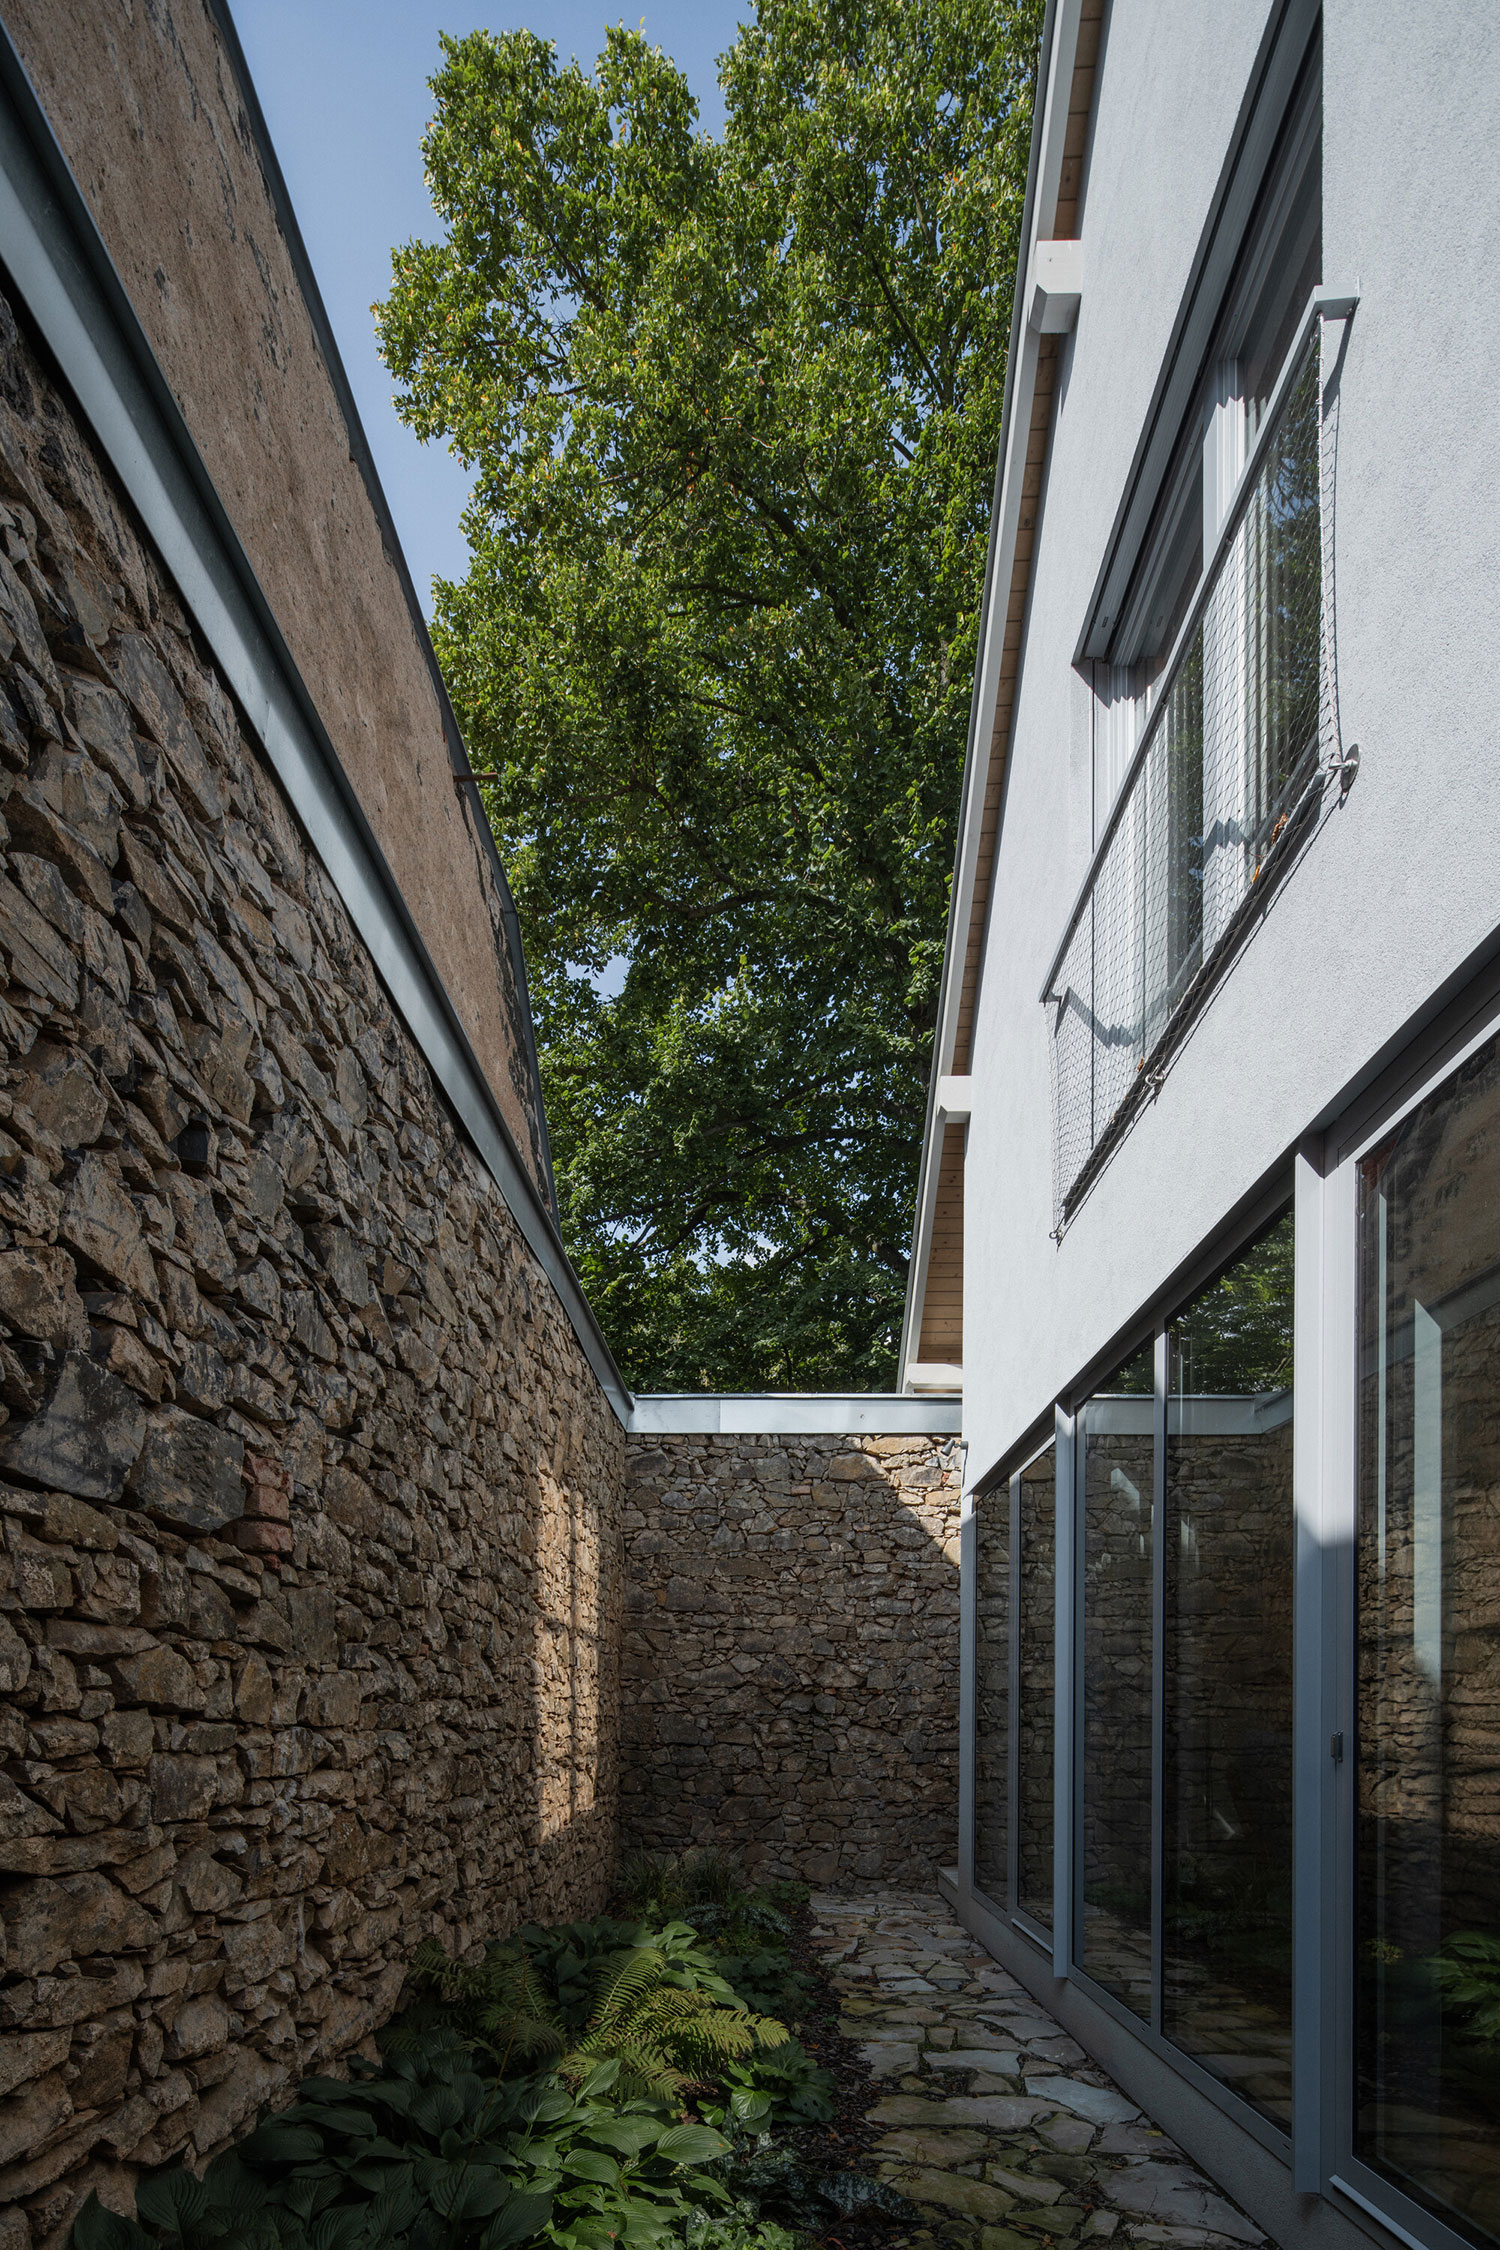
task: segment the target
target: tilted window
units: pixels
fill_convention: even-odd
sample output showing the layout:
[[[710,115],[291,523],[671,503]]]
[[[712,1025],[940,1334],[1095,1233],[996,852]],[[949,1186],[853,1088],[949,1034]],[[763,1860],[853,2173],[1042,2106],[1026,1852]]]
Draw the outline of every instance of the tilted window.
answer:
[[[1333,696],[1327,547],[1332,461],[1321,368],[1326,301],[1317,296],[1321,258],[1320,74],[1316,47],[1307,60],[1220,308],[1209,352],[1160,487],[1153,518],[1103,658],[1093,664],[1095,849],[1087,880],[1064,932],[1042,995],[1052,1011],[1057,1218],[1070,1217],[1295,851],[1340,756]]]

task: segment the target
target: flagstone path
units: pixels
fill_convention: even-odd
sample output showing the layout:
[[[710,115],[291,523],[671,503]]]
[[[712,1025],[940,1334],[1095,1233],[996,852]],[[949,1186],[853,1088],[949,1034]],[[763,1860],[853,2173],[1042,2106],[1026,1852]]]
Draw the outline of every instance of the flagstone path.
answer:
[[[944,1901],[930,1894],[866,1892],[857,1896],[813,1895],[814,1943],[824,1953],[840,1997],[842,2030],[857,2041],[884,2090],[871,2115],[884,2134],[874,2150],[880,2173],[920,2208],[927,2223],[903,2238],[915,2250],[1095,2250],[1102,2237],[1118,2246],[1174,2244],[1209,2250],[1241,2250],[1266,2238],[1112,2083],[1027,1992],[966,1933]]]

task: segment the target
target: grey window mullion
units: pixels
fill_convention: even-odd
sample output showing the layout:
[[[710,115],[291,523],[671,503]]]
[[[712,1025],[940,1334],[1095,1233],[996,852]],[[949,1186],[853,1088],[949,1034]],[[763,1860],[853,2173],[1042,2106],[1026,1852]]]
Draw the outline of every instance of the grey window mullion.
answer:
[[[959,1814],[958,1845],[960,1887],[966,1896],[973,1896],[976,1877],[978,1658],[978,1527],[974,1492],[966,1490],[961,1497],[960,1544]]]
[[[1075,1778],[1076,1590],[1078,1538],[1076,1418],[1059,1407],[1056,1411],[1054,1527],[1054,1711],[1053,1923],[1052,1938],[1054,1973],[1061,1979],[1068,1975],[1072,1959]]]
[[[1008,1527],[1010,1570],[1010,1592],[1008,1610],[1008,1655],[1010,1687],[1007,1716],[1008,1736],[1008,1811],[1006,1829],[1007,1881],[1006,1911],[1013,1916],[1019,1904],[1020,1802],[1021,1596],[1021,1476],[1019,1472],[1010,1477]]]
[[[1152,1722],[1151,2027],[1163,2037],[1164,1817],[1166,1549],[1166,1442],[1170,1344],[1165,1325],[1155,1339],[1154,1438],[1152,1524]]]

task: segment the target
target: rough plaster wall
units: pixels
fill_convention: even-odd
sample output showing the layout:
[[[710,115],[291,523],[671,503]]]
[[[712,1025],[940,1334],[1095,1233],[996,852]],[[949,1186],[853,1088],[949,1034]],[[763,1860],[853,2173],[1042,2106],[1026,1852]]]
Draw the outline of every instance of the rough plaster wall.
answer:
[[[710,1842],[738,1849],[752,1869],[826,1884],[869,1879],[926,1882],[956,1855],[960,1446],[953,1440],[679,1436],[633,1440],[624,1522],[628,1602],[622,1664],[622,1839],[625,1845],[672,1851]]]
[[[3,14],[165,375],[521,1150],[541,1184],[539,1128],[525,1054],[523,1011],[499,921],[499,893],[452,779],[439,705],[399,579],[385,548],[266,188],[234,78],[201,0],[3,0]]]
[[[500,1199],[455,1131],[337,900],[85,439],[6,314],[0,321],[0,1917],[0,2244],[59,2242],[87,2185],[123,2194],[131,2166],[210,2151],[305,2066],[347,2052],[391,2009],[411,1947],[430,1928],[462,1947],[529,1914],[560,1918],[601,1904],[614,1862],[621,1436],[567,1323]]]

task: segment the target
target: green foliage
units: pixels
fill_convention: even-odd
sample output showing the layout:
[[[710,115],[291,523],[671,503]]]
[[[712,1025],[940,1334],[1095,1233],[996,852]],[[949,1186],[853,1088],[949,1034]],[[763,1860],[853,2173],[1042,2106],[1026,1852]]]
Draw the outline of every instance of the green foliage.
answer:
[[[718,2168],[733,2194],[767,2217],[822,2236],[841,2219],[878,2212],[908,2227],[922,2224],[918,2210],[889,2184],[852,2169],[820,2174],[792,2149],[769,2138],[738,2138]]]
[[[750,1883],[736,1854],[716,1847],[705,1847],[674,1855],[637,1850],[626,1854],[620,1866],[619,1885],[621,1895],[642,1918],[672,1918],[688,1916],[700,1921],[708,1911],[721,1913],[753,1900],[773,1904],[773,1887],[756,1889]]]
[[[816,1990],[814,1978],[791,1965],[783,1949],[766,1946],[746,1955],[716,1953],[713,1957],[716,1970],[746,2006],[785,2019],[794,2019],[805,2012]]]
[[[149,2176],[138,2188],[136,2223],[113,2216],[91,2196],[74,2227],[74,2250],[146,2250],[158,2244],[235,2246],[237,2250],[506,2250],[537,2242],[565,2250],[648,2250],[695,2206],[727,2207],[728,2193],[706,2168],[727,2153],[727,2141],[708,2125],[685,2123],[663,2103],[620,2097],[618,2065],[602,2064],[573,2091],[538,2080],[484,2080],[463,2048],[431,2032],[423,2045],[356,2068],[350,2082],[309,2078],[290,2109],[265,2119],[245,2141],[209,2166],[201,2182],[180,2169]]]
[[[643,1387],[861,1386],[889,1380],[902,1301],[1025,183],[1041,0],[762,0],[720,67],[728,114],[722,141],[700,134],[685,78],[637,32],[615,27],[591,75],[529,32],[445,38],[424,156],[444,239],[402,247],[377,325],[405,420],[476,466],[467,578],[436,589],[435,638],[510,870],[525,934],[565,1239],[629,1380]],[[618,997],[600,997],[595,973],[621,955],[630,963]]]
[[[479,1964],[454,1963],[433,1939],[414,1957],[414,1972],[455,2014],[463,2033],[488,2055],[499,2073],[544,2065],[569,2084],[581,2085],[605,2062],[615,2065],[622,2089],[671,2101],[715,2078],[726,2063],[788,2042],[784,2024],[743,2007],[693,1942],[695,1933],[680,1923],[657,1935],[606,1922],[532,1934],[488,1948]]]
[[[807,1901],[808,1886],[789,1880],[752,1886],[738,1857],[715,1849],[702,1849],[675,1856],[639,1852],[627,1856],[621,1868],[620,1893],[647,1923],[665,1922],[673,1929],[688,1921],[703,1943],[702,1954],[745,2006],[786,2019],[804,2010],[815,1988],[812,1978],[792,1967],[785,1951],[792,1932],[792,1912]]]
[[[775,2048],[724,2064],[718,2073],[718,2083],[728,2097],[728,2121],[759,2132],[782,2126],[830,2122],[836,2113],[831,2075],[810,2056],[797,2039],[790,2039]],[[704,2107],[704,2114],[716,2123],[725,2123],[725,2115],[716,2107]]]
[[[1213,1287],[1201,1294],[1173,1325],[1172,1334],[1178,1357],[1178,1388],[1185,1393],[1241,1395],[1279,1391],[1292,1383],[1294,1225],[1289,1212],[1234,1261]]]
[[[684,2250],[807,2250],[806,2236],[761,2218],[752,2202],[740,2198],[723,2211],[712,2212],[696,2206],[686,2214],[676,2234]]]
[[[1500,2045],[1500,1936],[1477,1931],[1459,1932],[1446,1940],[1430,1963],[1445,2006],[1458,2016],[1467,2037],[1477,2042]]]

